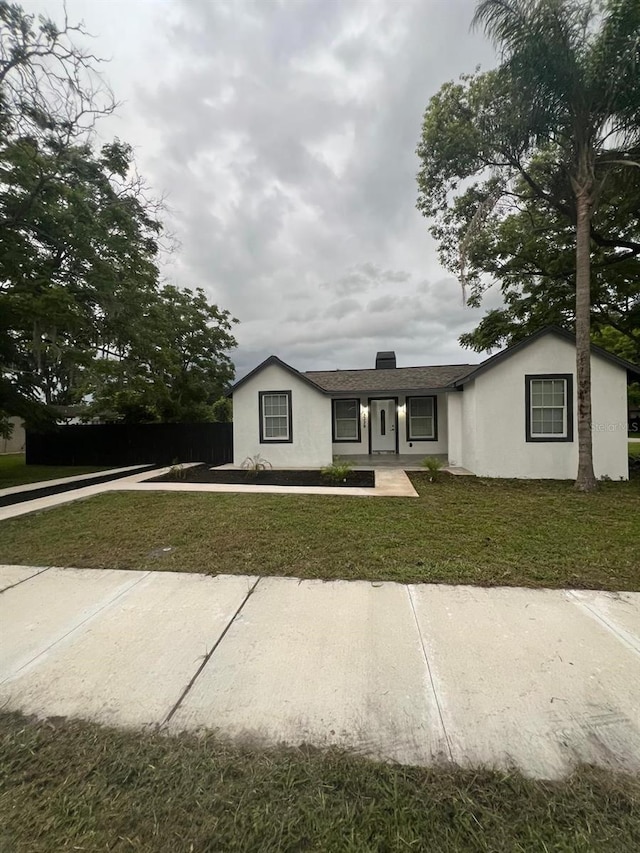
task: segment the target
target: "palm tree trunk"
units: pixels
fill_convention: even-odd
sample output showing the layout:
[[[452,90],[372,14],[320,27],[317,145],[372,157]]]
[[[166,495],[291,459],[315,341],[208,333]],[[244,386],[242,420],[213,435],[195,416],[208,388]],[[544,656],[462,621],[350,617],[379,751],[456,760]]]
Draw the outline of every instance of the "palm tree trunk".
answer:
[[[593,491],[597,486],[593,465],[592,441],[591,372],[590,345],[590,313],[591,309],[590,288],[591,257],[590,236],[591,214],[591,194],[583,183],[576,191],[577,211],[576,238],[576,362],[577,396],[578,470],[575,485],[577,489],[586,492]]]

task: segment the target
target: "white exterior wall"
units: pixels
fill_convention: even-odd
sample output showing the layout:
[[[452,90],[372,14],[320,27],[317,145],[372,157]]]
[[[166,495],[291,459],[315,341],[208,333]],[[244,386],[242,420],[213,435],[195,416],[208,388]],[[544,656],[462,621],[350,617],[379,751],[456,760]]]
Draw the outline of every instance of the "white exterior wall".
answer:
[[[592,381],[592,433],[595,475],[599,478],[605,476],[615,479],[629,479],[628,417],[627,376],[625,370],[612,363],[597,357],[592,359],[592,370],[597,378]]]
[[[480,476],[518,478],[574,479],[577,473],[578,447],[576,412],[576,355],[574,345],[561,338],[551,334],[542,337],[492,368],[465,387],[463,394],[463,466]],[[628,478],[627,424],[627,390],[625,369],[592,354],[593,455],[596,477]],[[573,442],[526,442],[525,374],[567,373],[573,375],[573,409],[574,429]]]
[[[462,432],[463,426],[462,422],[463,412],[463,394],[459,392],[451,392],[446,395],[448,426],[448,461],[450,466],[462,466],[463,448],[463,443]]]
[[[476,438],[477,434],[476,393],[476,383],[473,381],[464,386],[462,405],[462,460],[461,465],[469,471],[476,472],[477,464],[477,442]]]
[[[316,468],[332,463],[331,404],[330,396],[326,396],[278,365],[273,364],[266,367],[250,379],[233,394],[234,466],[240,466],[247,457],[258,454],[277,468]],[[292,443],[260,442],[259,403],[259,392],[290,391],[292,400]]]
[[[372,393],[368,395],[355,395],[351,396],[344,394],[334,399],[360,399],[361,442],[333,442],[333,454],[339,456],[369,454],[369,419],[368,402],[369,398],[398,398],[398,454],[414,454],[421,457],[438,454],[446,454],[448,450],[448,424],[447,395],[443,393],[435,395],[422,394],[418,391],[409,393],[392,391],[381,393]],[[406,398],[413,396],[437,396],[437,440],[419,441],[408,441],[406,435]],[[331,411],[330,418],[334,417]]]

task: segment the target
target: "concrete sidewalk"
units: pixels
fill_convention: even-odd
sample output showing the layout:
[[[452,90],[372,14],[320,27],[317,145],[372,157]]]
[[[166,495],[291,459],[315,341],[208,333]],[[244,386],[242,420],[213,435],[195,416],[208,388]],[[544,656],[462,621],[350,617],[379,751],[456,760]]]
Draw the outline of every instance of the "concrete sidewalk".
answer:
[[[207,727],[230,737],[273,743],[339,745],[376,758],[418,764],[438,762],[520,768],[530,776],[559,777],[581,761],[634,772],[640,771],[640,593],[613,593],[381,583],[302,581],[294,579],[0,566],[0,708],[45,716],[71,716],[124,726],[160,725],[170,731]]]

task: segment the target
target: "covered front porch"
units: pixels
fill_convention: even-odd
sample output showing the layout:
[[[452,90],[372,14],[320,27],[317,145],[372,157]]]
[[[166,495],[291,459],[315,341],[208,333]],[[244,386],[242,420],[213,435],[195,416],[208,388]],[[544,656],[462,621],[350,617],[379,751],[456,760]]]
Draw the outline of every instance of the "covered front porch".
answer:
[[[387,454],[375,453],[373,454],[334,454],[334,461],[345,461],[351,463],[356,470],[361,469],[393,468],[398,469],[419,471],[424,469],[421,463],[424,457],[416,454]],[[431,454],[425,453],[425,455],[433,456],[441,461],[445,468],[448,464],[447,454]]]

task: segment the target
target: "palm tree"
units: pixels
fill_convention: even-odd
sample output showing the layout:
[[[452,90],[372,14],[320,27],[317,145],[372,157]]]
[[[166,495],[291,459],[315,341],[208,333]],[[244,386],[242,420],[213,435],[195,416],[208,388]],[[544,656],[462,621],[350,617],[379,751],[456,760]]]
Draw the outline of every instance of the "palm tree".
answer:
[[[590,335],[591,223],[603,185],[612,169],[640,168],[640,0],[482,0],[477,6],[473,25],[480,26],[502,52],[501,72],[508,82],[519,125],[515,128],[523,153],[537,151],[546,146],[559,153],[559,168],[567,175],[573,192],[576,245],[576,345],[577,413],[579,458],[576,487],[587,492],[596,487],[592,456]]]

